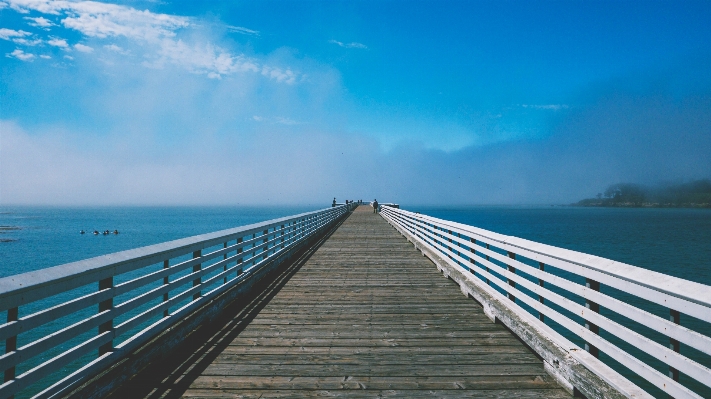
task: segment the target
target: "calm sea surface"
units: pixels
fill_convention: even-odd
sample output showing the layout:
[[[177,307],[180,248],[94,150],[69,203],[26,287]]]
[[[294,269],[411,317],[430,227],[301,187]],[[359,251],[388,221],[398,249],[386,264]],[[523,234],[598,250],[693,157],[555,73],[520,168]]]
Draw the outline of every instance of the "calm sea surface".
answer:
[[[405,209],[475,226],[497,232],[604,257],[706,284],[711,285],[711,210],[698,209],[632,209],[553,207],[485,207],[451,208],[411,207]],[[266,220],[322,208],[315,206],[297,207],[136,207],[76,208],[0,207],[0,277],[26,272],[109,253]],[[94,230],[102,231],[119,229],[120,235],[96,236],[89,233]],[[78,234],[81,229],[88,231],[85,235]]]
[[[444,208],[409,206],[404,205],[405,209],[543,243],[596,255],[705,284],[711,285],[711,210],[695,209],[632,209],[553,207],[486,207]],[[314,210],[325,206],[279,207],[112,207],[90,208],[26,207],[0,207],[0,277],[31,271],[100,255]],[[682,318],[682,323],[696,330],[708,328],[707,324]],[[706,397],[711,394],[706,388],[687,380],[686,384]],[[91,231],[119,230],[119,235],[93,236]],[[695,353],[684,353],[709,367],[709,359]],[[667,338],[652,332],[647,336],[665,345]],[[630,375],[632,380],[651,391],[650,386]],[[663,317],[668,310],[648,308]],[[576,343],[582,344],[568,334],[562,332]],[[666,366],[657,364],[658,370],[663,371]],[[78,234],[83,229],[87,234]]]
[[[90,208],[24,207],[0,207],[0,277],[31,271],[110,253],[263,221],[318,209],[322,206],[302,206],[298,207],[112,207]],[[96,236],[90,233],[94,231],[119,230],[119,235]],[[81,235],[79,230],[85,230],[87,234]]]
[[[701,283],[711,285],[711,209],[586,208],[578,207],[491,207],[451,208],[405,207],[409,210],[478,227],[500,233],[599,256]]]

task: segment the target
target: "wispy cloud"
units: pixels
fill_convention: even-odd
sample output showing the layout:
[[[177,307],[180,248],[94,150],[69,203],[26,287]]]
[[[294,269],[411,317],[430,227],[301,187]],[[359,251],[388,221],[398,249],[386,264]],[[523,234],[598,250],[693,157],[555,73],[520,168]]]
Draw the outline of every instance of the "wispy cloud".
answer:
[[[276,119],[276,123],[284,125],[290,125],[288,126],[297,125],[301,123],[299,122],[289,118],[283,117],[277,117]]]
[[[24,17],[25,20],[30,20],[29,25],[47,30],[51,27],[57,25],[51,21],[50,20],[43,17]]]
[[[338,45],[339,46],[345,48],[368,49],[366,48],[369,48],[365,45],[361,43],[356,42],[346,43],[335,40],[329,40],[329,43]]]
[[[284,125],[289,126],[293,126],[302,124],[302,122],[297,121],[287,117],[281,117],[281,116],[273,118],[267,118],[262,116],[254,115],[251,119],[256,122],[264,122],[274,124]]]
[[[69,45],[66,40],[61,38],[55,37],[50,37],[50,39],[46,42],[51,46],[58,47],[64,49],[70,48],[69,47]]]
[[[17,31],[12,29],[2,28],[0,31],[0,39],[9,40],[17,44],[25,46],[34,46],[42,44],[42,40],[35,38],[29,38],[33,34],[21,30]]]
[[[26,53],[22,50],[20,49],[16,49],[12,52],[6,54],[6,57],[11,58],[15,58],[19,60],[28,62],[29,61],[33,61],[35,57],[35,55],[30,53]]]
[[[569,107],[568,105],[564,104],[550,104],[540,105],[522,104],[521,107],[526,108],[544,110],[552,110],[557,111],[563,109],[568,109]]]
[[[147,10],[141,11],[129,7],[92,1],[79,2],[43,0],[8,0],[10,7],[19,12],[24,13],[35,11],[52,15],[65,15],[61,22],[67,28],[76,30],[87,36],[102,38],[123,36],[129,38],[147,40],[153,40],[165,37],[174,37],[176,30],[190,25],[188,18],[163,14],[153,13]]]
[[[20,30],[19,31],[5,28],[0,28],[0,39],[7,40],[11,40],[15,38],[20,38],[28,36],[32,35],[30,34],[32,33]]]
[[[254,57],[249,57],[244,54],[237,54],[212,42],[195,40],[195,36],[180,33],[190,28],[199,29],[201,25],[188,17],[158,13],[115,4],[110,4],[93,1],[78,2],[57,0],[6,0],[9,7],[20,13],[38,12],[49,15],[59,16],[62,26],[80,33],[87,39],[99,41],[99,45],[110,51],[121,53],[109,43],[106,48],[101,41],[108,39],[119,40],[134,45],[130,48],[142,49],[144,60],[143,65],[152,68],[163,68],[170,64],[180,66],[195,74],[201,74],[211,78],[218,78],[239,73],[257,73],[276,82],[288,84],[298,83],[303,77],[299,72],[289,67],[265,64]],[[72,46],[64,39],[51,37],[46,41],[49,45],[65,49],[73,48],[79,51],[90,52],[86,44],[79,43]],[[30,25],[48,27],[53,23],[45,17],[26,17]],[[259,35],[258,31],[242,27],[229,26],[228,31],[255,36]]]
[[[122,55],[129,55],[130,53],[129,51],[115,44],[110,44],[108,45],[104,45],[103,47],[108,50]]]
[[[78,43],[74,45],[74,48],[78,51],[86,53],[91,53],[95,50],[91,47],[80,43]]]
[[[242,27],[234,26],[227,26],[227,29],[229,32],[238,33],[251,36],[259,36],[260,32],[258,31]]]

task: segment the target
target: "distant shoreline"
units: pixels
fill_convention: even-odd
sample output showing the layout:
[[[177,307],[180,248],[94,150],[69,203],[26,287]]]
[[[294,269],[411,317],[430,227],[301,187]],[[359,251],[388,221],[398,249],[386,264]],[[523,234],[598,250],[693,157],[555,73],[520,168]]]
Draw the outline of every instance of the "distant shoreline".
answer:
[[[651,187],[630,183],[622,183],[609,186],[603,193],[599,193],[596,198],[585,199],[570,205],[581,207],[606,207],[629,208],[711,208],[711,179],[702,179],[685,183]]]
[[[649,203],[606,203],[596,200],[583,200],[576,203],[570,204],[570,206],[579,207],[588,207],[611,208],[667,208],[700,209],[711,209],[711,203],[699,203],[677,204]]]

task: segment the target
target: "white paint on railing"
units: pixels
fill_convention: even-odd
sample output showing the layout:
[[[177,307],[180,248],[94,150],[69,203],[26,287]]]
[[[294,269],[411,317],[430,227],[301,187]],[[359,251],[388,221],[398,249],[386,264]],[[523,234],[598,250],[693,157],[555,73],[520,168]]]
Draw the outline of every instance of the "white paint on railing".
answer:
[[[466,278],[479,284],[479,276],[503,291],[511,300],[503,301],[510,310],[528,319],[529,313],[516,302],[521,302],[539,312],[538,326],[545,328],[544,319],[549,318],[585,341],[591,347],[596,348],[662,390],[676,398],[701,398],[697,394],[678,382],[680,372],[711,388],[711,369],[679,353],[679,343],[683,344],[711,356],[711,331],[693,331],[679,324],[679,312],[692,316],[706,322],[711,322],[711,287],[596,256],[559,248],[466,225],[394,208],[383,207],[380,214],[392,224],[414,238],[417,245],[445,255],[443,259],[455,268],[465,271]],[[668,320],[603,293],[593,287],[587,287],[544,270],[543,265],[548,265],[584,278],[596,286],[603,284],[670,309],[673,320]],[[653,357],[669,366],[669,376],[616,346],[596,333],[597,328],[589,328],[549,307],[550,302],[581,317],[588,325],[597,327]],[[592,305],[596,304],[669,337],[671,345],[665,346],[624,325],[599,313]],[[544,282],[581,298],[588,303],[587,307],[548,289]],[[522,262],[521,257],[538,262],[539,267],[534,267]],[[537,279],[538,284],[518,274],[523,273]],[[523,287],[535,295],[530,296],[516,287]]]
[[[4,370],[4,382],[0,387],[0,397],[10,397],[91,352],[99,350],[99,356],[34,396],[40,398],[53,397],[103,369],[201,306],[307,239],[322,231],[353,208],[355,203],[244,226],[120,252],[0,279],[0,311],[7,311],[8,321],[0,326],[0,340],[6,340],[6,353],[0,356],[0,370]],[[19,374],[15,375],[18,366],[66,343],[75,337],[97,328],[97,335],[73,346]],[[18,316],[27,305],[38,305],[52,296],[97,283],[100,290],[56,303],[27,315]],[[99,304],[99,312],[44,336],[37,329],[60,318],[73,315]],[[144,268],[163,265],[161,269],[153,270],[114,285],[114,277],[139,272]],[[17,335],[29,333],[31,341],[17,348]],[[120,303],[114,303],[115,297],[136,291],[134,296]],[[170,260],[186,256],[193,258],[170,265]],[[148,326],[127,337],[135,328],[151,322]],[[128,314],[128,319],[115,324],[115,319]],[[149,290],[134,291],[155,283]],[[125,339],[114,347],[113,340]],[[203,251],[216,247],[220,248],[207,253]],[[139,308],[147,304],[151,306],[147,309]],[[174,308],[187,300],[180,308]]]

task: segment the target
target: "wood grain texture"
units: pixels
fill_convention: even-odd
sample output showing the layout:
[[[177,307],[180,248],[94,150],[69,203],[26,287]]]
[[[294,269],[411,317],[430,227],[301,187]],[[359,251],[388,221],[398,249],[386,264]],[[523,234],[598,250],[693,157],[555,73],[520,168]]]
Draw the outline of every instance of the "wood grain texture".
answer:
[[[433,397],[472,398],[561,398],[570,396],[543,370],[542,362],[501,325],[491,323],[477,304],[461,294],[458,286],[444,278],[431,263],[368,206],[358,208],[310,257],[249,322],[222,344],[220,351],[201,366],[199,373],[189,374],[194,367],[186,364],[182,373],[191,380],[181,395],[185,398],[215,398],[382,397],[405,398]]]

